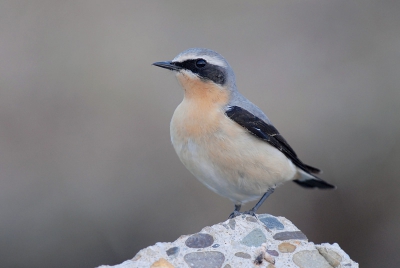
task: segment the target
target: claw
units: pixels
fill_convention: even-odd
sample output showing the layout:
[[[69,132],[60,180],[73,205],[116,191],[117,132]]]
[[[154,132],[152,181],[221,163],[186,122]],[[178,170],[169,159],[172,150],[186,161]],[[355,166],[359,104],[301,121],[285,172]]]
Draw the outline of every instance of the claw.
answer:
[[[232,212],[228,218],[228,219],[232,219],[236,217],[245,214],[241,212],[235,210],[235,211]]]
[[[243,213],[240,212],[241,204],[235,204],[235,208],[233,212],[232,212],[228,218],[229,219],[230,219],[234,218],[243,214]]]
[[[256,214],[253,210],[252,208],[251,210],[243,212],[243,214],[246,214],[257,218]]]

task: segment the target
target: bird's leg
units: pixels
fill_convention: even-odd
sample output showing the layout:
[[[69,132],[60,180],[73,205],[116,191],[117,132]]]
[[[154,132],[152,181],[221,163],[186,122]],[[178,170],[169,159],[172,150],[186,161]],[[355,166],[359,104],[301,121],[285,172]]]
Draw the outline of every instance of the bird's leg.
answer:
[[[248,214],[255,217],[256,216],[256,212],[258,209],[269,196],[274,192],[274,188],[269,188],[264,194],[254,207],[250,210],[249,211],[245,211],[244,214]]]
[[[241,204],[235,204],[235,208],[233,212],[232,212],[228,218],[229,219],[235,218],[236,217],[242,214],[240,211],[241,207]]]

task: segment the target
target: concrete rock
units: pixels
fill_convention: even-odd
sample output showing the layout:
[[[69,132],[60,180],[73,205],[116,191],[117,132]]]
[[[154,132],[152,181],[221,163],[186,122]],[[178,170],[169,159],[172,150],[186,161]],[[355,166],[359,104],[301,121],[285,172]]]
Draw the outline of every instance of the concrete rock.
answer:
[[[118,268],[155,267],[183,267],[212,268],[246,267],[281,268],[287,267],[336,268],[359,268],[358,264],[352,260],[337,244],[327,244],[315,245],[307,240],[306,236],[286,218],[263,214],[256,217],[240,216],[212,226],[203,228],[198,234],[180,236],[175,242],[159,243],[139,251],[133,259],[114,266],[100,266],[99,268],[113,267]]]

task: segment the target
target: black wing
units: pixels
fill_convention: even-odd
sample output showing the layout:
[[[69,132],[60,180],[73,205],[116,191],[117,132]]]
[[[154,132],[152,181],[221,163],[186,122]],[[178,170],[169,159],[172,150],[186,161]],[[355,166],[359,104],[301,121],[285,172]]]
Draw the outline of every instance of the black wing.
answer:
[[[254,115],[248,111],[240,107],[236,106],[232,106],[226,111],[226,115],[231,119],[246,129],[252,134],[261,139],[267,142],[273,146],[287,156],[296,166],[305,171],[311,173],[317,173],[320,171],[318,169],[309,167],[300,161],[295,152],[283,137],[273,125],[268,124],[261,119]]]
[[[308,173],[313,173],[317,174],[321,172],[319,169],[310,166],[303,163],[297,156],[295,152],[283,137],[274,126],[268,124],[264,121],[243,108],[236,106],[232,106],[224,113],[231,119],[246,129],[252,134],[261,139],[267,142],[283,153],[287,157],[299,168]],[[317,177],[315,177],[315,180],[295,180],[295,182],[304,187],[311,188],[317,187],[320,188],[333,188],[335,187],[325,182]]]

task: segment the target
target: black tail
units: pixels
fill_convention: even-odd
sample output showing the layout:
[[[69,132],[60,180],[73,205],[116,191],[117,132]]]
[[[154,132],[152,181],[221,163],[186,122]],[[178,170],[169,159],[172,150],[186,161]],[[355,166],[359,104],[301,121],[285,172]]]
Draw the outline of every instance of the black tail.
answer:
[[[328,189],[334,189],[337,187],[335,186],[330,184],[318,178],[314,179],[300,180],[294,180],[294,182],[303,187],[307,188],[311,188]]]

